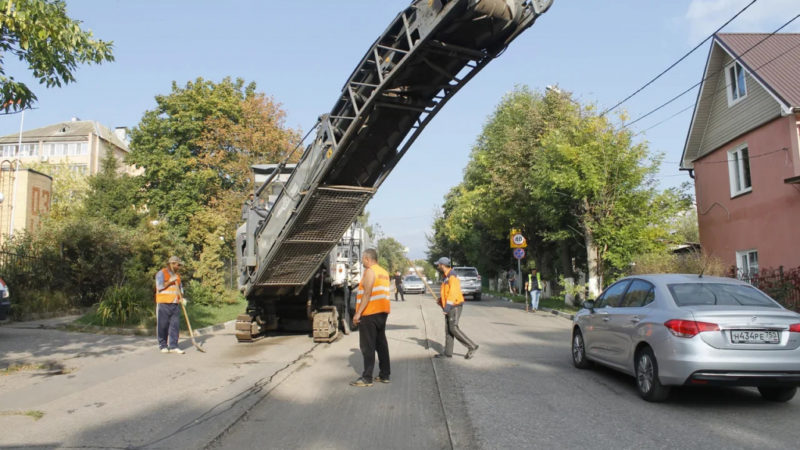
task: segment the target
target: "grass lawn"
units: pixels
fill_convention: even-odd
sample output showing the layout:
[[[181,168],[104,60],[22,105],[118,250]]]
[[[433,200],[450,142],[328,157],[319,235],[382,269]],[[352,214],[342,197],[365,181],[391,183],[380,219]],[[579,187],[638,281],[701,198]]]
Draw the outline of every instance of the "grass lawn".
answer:
[[[549,298],[540,298],[539,307],[543,307],[561,311],[566,313],[573,314],[580,310],[580,308],[565,304],[563,297],[551,297]],[[486,293],[496,297],[501,296],[507,298],[511,298],[514,303],[525,303],[525,296],[521,295],[511,295],[506,292],[488,291],[487,289]]]
[[[244,313],[247,303],[243,297],[239,297],[236,303],[223,303],[218,306],[214,306],[192,303],[191,301],[185,306],[193,329],[198,329],[213,325],[224,323],[235,318],[240,314]],[[155,302],[151,305],[148,305],[148,312],[146,317],[133,323],[128,323],[124,324],[107,322],[103,324],[101,318],[93,309],[75,322],[82,325],[91,325],[118,328],[138,329],[144,332],[149,331],[154,331],[156,323],[155,316]],[[181,318],[180,325],[181,330],[188,331],[185,320]]]

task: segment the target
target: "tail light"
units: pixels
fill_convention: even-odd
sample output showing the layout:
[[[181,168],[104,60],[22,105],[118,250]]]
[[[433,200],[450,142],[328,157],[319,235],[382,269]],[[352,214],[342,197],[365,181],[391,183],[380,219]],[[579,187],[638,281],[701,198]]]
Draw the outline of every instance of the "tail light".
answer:
[[[674,336],[686,338],[690,338],[702,332],[711,331],[719,331],[720,329],[718,325],[713,323],[702,322],[687,320],[673,319],[664,323],[664,324]]]
[[[795,323],[797,324],[791,324],[789,328],[789,331],[792,332],[800,332],[800,323]]]

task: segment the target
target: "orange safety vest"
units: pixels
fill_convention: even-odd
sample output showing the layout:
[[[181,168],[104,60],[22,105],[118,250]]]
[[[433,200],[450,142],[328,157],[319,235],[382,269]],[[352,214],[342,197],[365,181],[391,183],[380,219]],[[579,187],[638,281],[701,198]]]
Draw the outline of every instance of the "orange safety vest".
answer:
[[[375,273],[375,279],[373,284],[370,298],[367,306],[362,314],[364,316],[382,313],[390,313],[390,278],[388,272],[384,269],[376,264],[369,267]],[[360,308],[360,305],[364,291],[363,283],[363,279],[358,285],[356,311]]]
[[[156,303],[177,303],[180,298],[180,293],[181,280],[179,274],[173,274],[177,279],[177,283],[167,287],[163,290],[156,293]],[[172,280],[172,276],[165,267],[162,271],[165,284]]]
[[[444,276],[444,279],[440,287],[441,301],[440,306],[444,309],[448,303],[454,307],[464,303],[464,298],[460,286],[460,281],[451,268]]]

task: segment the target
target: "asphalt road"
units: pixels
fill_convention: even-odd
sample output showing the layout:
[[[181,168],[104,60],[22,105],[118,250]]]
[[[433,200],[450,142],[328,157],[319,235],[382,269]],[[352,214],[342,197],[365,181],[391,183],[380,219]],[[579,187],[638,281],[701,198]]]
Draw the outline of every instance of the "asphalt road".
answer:
[[[362,370],[356,333],[331,344],[315,344],[305,335],[274,336],[251,344],[236,344],[230,326],[199,337],[207,353],[199,353],[183,342],[187,355],[163,355],[157,352],[152,338],[92,335],[41,328],[36,324],[14,324],[0,327],[0,369],[12,363],[47,363],[42,369],[17,371],[0,377],[0,448],[332,448],[444,449],[575,448],[797,448],[800,430],[795,424],[800,410],[800,398],[781,405],[762,400],[755,389],[676,389],[667,403],[652,404],[639,399],[632,378],[605,369],[579,370],[572,366],[569,353],[570,321],[546,313],[526,314],[521,306],[500,301],[468,302],[462,316],[462,329],[481,346],[473,360],[463,360],[464,348],[457,343],[455,358],[443,360],[431,358],[442,348],[443,314],[428,296],[408,295],[404,303],[393,302],[388,331],[392,364],[392,383],[357,389],[348,385]],[[39,421],[16,412],[41,411],[44,415]]]

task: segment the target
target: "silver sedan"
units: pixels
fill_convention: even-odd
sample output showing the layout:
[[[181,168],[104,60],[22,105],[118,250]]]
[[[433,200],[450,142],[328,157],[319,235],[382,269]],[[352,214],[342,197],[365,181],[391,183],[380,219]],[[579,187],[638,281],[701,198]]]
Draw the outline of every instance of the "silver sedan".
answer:
[[[574,366],[583,369],[595,362],[634,376],[640,396],[649,401],[664,401],[668,396],[671,385],[727,385],[756,387],[765,399],[784,402],[793,398],[800,383],[800,314],[787,310],[761,291],[744,282],[729,278],[673,274],[628,276],[611,285],[594,301],[586,301],[573,320],[572,355]]]

